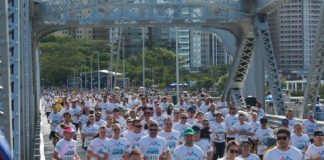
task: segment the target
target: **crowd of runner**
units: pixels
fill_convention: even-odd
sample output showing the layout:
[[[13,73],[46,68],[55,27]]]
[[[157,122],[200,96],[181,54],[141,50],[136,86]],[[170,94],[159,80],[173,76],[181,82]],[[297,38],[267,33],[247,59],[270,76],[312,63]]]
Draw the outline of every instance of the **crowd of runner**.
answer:
[[[225,101],[223,95],[218,102],[206,93],[200,93],[196,96],[192,96],[187,93],[182,93],[179,102],[175,103],[169,94],[159,94],[154,92],[145,95],[137,92],[120,94],[104,92],[100,93],[92,93],[75,91],[47,90],[43,95],[41,102],[45,110],[51,131],[49,138],[53,143],[54,147],[52,158],[67,160],[81,159],[76,152],[78,140],[82,142],[82,148],[86,153],[87,159],[94,160],[144,160],[218,160],[258,160],[262,159],[269,160],[319,160],[324,159],[323,131],[315,119],[313,112],[309,112],[306,120],[299,124],[295,117],[292,110],[288,110],[286,117],[282,122],[282,126],[275,132],[267,125],[268,120],[264,117],[265,113],[260,103],[253,106],[247,106],[238,110],[233,103]]]

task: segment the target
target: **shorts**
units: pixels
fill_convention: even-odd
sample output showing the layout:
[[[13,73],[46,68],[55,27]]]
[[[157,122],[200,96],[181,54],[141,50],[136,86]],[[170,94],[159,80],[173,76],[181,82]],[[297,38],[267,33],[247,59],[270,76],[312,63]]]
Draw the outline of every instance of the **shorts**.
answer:
[[[59,138],[56,134],[56,132],[55,131],[51,131],[49,137],[54,139],[55,138]]]

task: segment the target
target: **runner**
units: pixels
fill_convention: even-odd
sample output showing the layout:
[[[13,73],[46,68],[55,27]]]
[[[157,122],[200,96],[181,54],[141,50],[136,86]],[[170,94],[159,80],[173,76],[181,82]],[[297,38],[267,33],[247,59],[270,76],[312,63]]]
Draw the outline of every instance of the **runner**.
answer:
[[[56,143],[59,139],[59,138],[56,134],[56,129],[63,119],[63,116],[57,111],[57,107],[53,106],[53,111],[49,114],[48,119],[48,123],[50,124],[50,128],[51,130],[49,138],[51,139],[54,146],[55,148]]]
[[[62,139],[59,141],[57,143],[54,150],[52,158],[56,160],[60,160],[62,159],[66,160],[69,159],[78,160],[80,159],[79,156],[76,151],[77,145],[77,141],[73,140],[73,136],[75,132],[75,129],[71,127],[64,125],[66,126],[61,126],[64,128],[63,133],[64,134],[63,139]]]
[[[267,145],[268,143],[268,139],[274,137],[272,129],[267,127],[267,120],[266,118],[262,118],[261,120],[260,118],[261,128],[257,130],[255,134],[257,142],[257,154],[259,155],[260,159],[264,159],[263,158],[264,153],[272,146]]]
[[[106,153],[106,151],[105,146],[108,140],[108,138],[106,136],[106,128],[105,126],[101,126],[99,129],[98,134],[93,140],[91,140],[89,145],[86,151],[87,155],[92,160],[102,159],[103,160],[108,160],[108,153]]]
[[[252,145],[250,141],[246,140],[242,141],[240,145],[241,149],[241,155],[238,157],[241,158],[244,160],[260,160],[259,156],[255,154],[251,153],[251,147]]]
[[[297,123],[294,128],[295,131],[293,135],[292,133],[291,140],[291,145],[299,149],[302,153],[304,156],[306,149],[307,151],[307,147],[311,144],[309,139],[307,135],[305,134],[303,134],[302,125],[303,124]]]
[[[310,145],[306,151],[305,159],[308,160],[320,160],[324,159],[324,146],[323,141],[324,135],[322,131],[315,131],[314,134],[314,143]]]
[[[157,122],[153,121],[150,121],[148,125],[148,129],[149,135],[144,137],[140,139],[139,143],[139,147],[143,153],[145,158],[145,160],[156,160],[160,158],[162,156],[170,156],[169,150],[168,152],[167,150],[166,141],[164,138],[157,136],[158,134],[158,130],[159,130]]]
[[[173,125],[171,117],[166,117],[164,120],[164,126],[163,124],[164,129],[159,134],[163,139],[164,137],[167,143],[167,147],[169,147],[170,153],[173,158],[174,154],[173,154],[175,149],[180,143],[180,133],[172,128]]]
[[[314,141],[314,135],[313,135],[315,131],[319,129],[319,125],[315,119],[314,120],[314,115],[313,111],[311,111],[307,113],[307,120],[306,118],[303,122],[303,127],[304,133],[308,135],[309,138],[311,143],[315,142]]]
[[[191,128],[189,128],[185,130],[184,135],[185,135],[184,140],[184,144],[181,145],[176,148],[174,152],[174,160],[204,160],[205,158],[205,156],[203,150],[196,145],[194,143],[194,130]]]
[[[133,149],[139,147],[139,143],[138,143],[142,136],[143,137],[147,135],[147,134],[143,132],[142,131],[143,125],[142,125],[140,120],[136,119],[134,120],[133,121],[133,128],[134,128],[133,132],[128,132],[125,137],[128,141],[131,148]]]
[[[89,119],[86,124],[82,127],[81,134],[83,138],[84,136],[84,142],[82,146],[85,151],[86,151],[88,146],[90,143],[90,142],[97,133],[98,133],[99,127],[96,123],[95,125],[95,119],[93,114],[91,114],[90,116],[89,114]]]
[[[108,140],[106,144],[106,151],[109,155],[109,159],[116,160],[122,159],[126,157],[127,157],[127,151],[129,147],[129,143],[128,143],[127,139],[120,137],[121,131],[121,129],[120,124],[116,123],[112,125],[113,134],[111,139]]]
[[[298,149],[294,147],[289,145],[290,139],[290,131],[286,128],[279,128],[276,134],[277,138],[277,146],[270,150],[269,150],[266,152],[264,160],[278,160],[282,159],[289,160],[302,160],[303,158],[302,153]]]
[[[239,158],[240,148],[239,143],[234,140],[230,140],[232,141],[229,141],[226,147],[226,152],[224,157],[217,160],[241,160],[243,159]]]
[[[213,160],[215,160],[219,158],[222,158],[224,154],[225,150],[225,139],[227,132],[226,126],[224,122],[223,121],[223,117],[222,113],[218,112],[215,113],[216,117],[216,122],[212,124],[211,125],[212,134],[211,139],[213,143],[215,150],[215,152],[213,156]]]

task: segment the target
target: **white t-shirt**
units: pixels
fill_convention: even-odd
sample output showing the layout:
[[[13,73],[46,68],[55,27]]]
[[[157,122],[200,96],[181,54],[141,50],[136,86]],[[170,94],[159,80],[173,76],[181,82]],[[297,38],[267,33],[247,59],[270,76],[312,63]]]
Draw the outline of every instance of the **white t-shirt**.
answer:
[[[269,128],[265,129],[260,128],[262,129],[257,130],[255,134],[257,141],[262,143],[257,146],[257,154],[259,155],[263,155],[268,148],[265,144],[266,143],[268,138],[273,137],[274,137],[273,134],[273,130]]]
[[[95,122],[95,125],[96,123],[99,127],[102,126],[106,126],[107,124],[107,122],[102,119],[100,119],[100,120]]]
[[[146,136],[147,134],[143,132],[138,133],[130,132],[128,133],[127,133],[125,137],[128,141],[130,146],[133,148],[135,148],[139,146],[139,141],[141,138],[142,137]]]
[[[228,114],[225,119],[225,123],[227,128],[227,130],[233,130],[233,126],[238,122],[238,117],[236,115],[232,115]],[[235,137],[235,134],[228,134],[227,137],[231,137],[231,138]]]
[[[172,132],[167,132],[163,130],[163,131],[160,132],[159,135],[160,136],[166,140],[167,144],[167,145],[169,148],[172,153],[174,150],[178,145],[180,141],[180,133],[178,131],[174,130],[170,131]]]
[[[109,159],[122,159],[122,158],[124,154],[128,149],[129,148],[129,144],[127,140],[124,138],[119,138],[118,140],[114,139],[111,139],[107,141],[106,146],[106,151],[109,155]]]
[[[214,122],[216,123],[211,124],[212,135],[211,136],[211,140],[214,142],[220,143],[225,142],[225,134],[227,130],[225,123],[220,123]]]
[[[158,116],[154,115],[153,117],[153,121],[154,119],[158,124],[159,128],[162,128],[163,126],[165,116],[161,115],[162,116]]]
[[[79,122],[81,122],[81,126],[85,125],[87,122],[89,118],[89,115],[85,114],[82,114],[79,119]]]
[[[290,120],[287,120],[290,122],[288,124],[289,128],[294,128],[295,124],[297,124],[297,120],[294,118]]]
[[[238,123],[236,123],[233,127],[234,130],[237,130],[242,132],[242,134],[236,133],[235,136],[235,140],[239,141],[240,143],[243,140],[247,140],[248,138],[248,136],[246,134],[250,132],[251,132],[251,126],[247,123],[245,122],[242,124],[241,125],[239,121]]]
[[[205,159],[205,155],[202,149],[196,145],[191,146],[193,147],[188,147],[184,145],[181,145],[177,147],[174,152],[174,160],[203,160]]]
[[[99,127],[97,124],[92,124],[94,125],[88,125],[90,126],[85,125],[82,127],[81,132],[83,135],[84,133],[84,147],[87,147],[90,143],[90,142],[97,133],[98,133]]]
[[[105,146],[108,140],[108,138],[102,139],[98,137],[90,141],[90,143],[87,149],[88,150],[100,155],[101,157],[102,159],[103,157],[106,152]],[[96,160],[96,158],[92,158],[91,160]]]
[[[217,102],[217,106],[219,110],[221,110],[225,108],[227,108],[228,104],[227,106],[227,102],[223,101],[225,102],[218,101],[220,102]]]
[[[280,150],[276,147],[268,151],[267,152],[265,155],[264,160],[303,160],[303,156],[301,152],[296,148],[292,146],[290,146],[290,149],[286,151],[282,151]]]
[[[76,153],[77,145],[77,141],[73,140],[67,141],[64,139],[60,139],[62,140],[58,141],[55,147],[54,151],[58,153],[60,158],[63,159],[74,159],[74,157]]]
[[[204,119],[207,119],[210,123],[214,123],[216,119],[213,115],[213,113],[211,113],[210,111],[206,113],[205,112]]]
[[[48,119],[51,123],[50,127],[51,131],[55,131],[56,127],[60,124],[63,119],[63,117],[59,112],[53,113],[55,112],[51,112],[48,117]]]
[[[324,145],[320,146],[321,147],[316,146],[313,144],[309,145],[309,146],[306,151],[305,158],[305,159],[309,159],[316,158],[318,156],[322,157],[319,159],[324,159]]]
[[[180,134],[180,140],[182,140],[184,136],[184,132],[186,129],[191,127],[191,125],[189,123],[183,124],[179,122],[180,123],[176,123],[173,127],[173,129],[179,132]]]
[[[204,102],[199,108],[201,112],[205,113],[208,112],[209,106],[208,104],[207,106]]]
[[[209,141],[205,139],[200,139],[200,141],[194,143],[204,151],[204,152],[206,156],[207,152],[212,151],[212,147]]]
[[[313,139],[314,137],[314,133],[319,127],[318,123],[316,123],[318,122],[314,120],[314,122],[309,121],[311,120],[305,119],[303,122],[303,129],[304,133],[308,135],[310,139]]]
[[[165,151],[166,151],[167,147],[166,145],[167,143],[165,139],[161,137],[157,136],[156,138],[152,138],[148,136],[144,136],[146,137],[141,138],[139,142],[139,147],[142,152],[143,153],[146,160],[158,160],[161,154]]]
[[[71,107],[71,113],[72,117],[70,118],[72,118],[72,122],[75,123],[79,123],[78,117],[79,118],[78,116],[80,116],[81,108],[77,106],[74,108]]]
[[[243,155],[239,155],[239,159],[240,158],[244,160],[260,160],[259,156],[255,154],[251,153],[250,154],[248,157],[245,158],[241,156]]]
[[[295,135],[297,134],[292,134],[290,142],[292,146],[297,147],[295,148],[299,149],[304,155],[306,147],[308,147],[310,143],[310,141],[307,135],[305,134],[300,135],[302,136]]]
[[[253,132],[255,134],[256,131],[261,128],[261,125],[259,121],[253,121],[251,120],[249,124],[250,124],[251,128],[251,132]],[[250,136],[250,138],[255,139],[257,138],[254,136]]]

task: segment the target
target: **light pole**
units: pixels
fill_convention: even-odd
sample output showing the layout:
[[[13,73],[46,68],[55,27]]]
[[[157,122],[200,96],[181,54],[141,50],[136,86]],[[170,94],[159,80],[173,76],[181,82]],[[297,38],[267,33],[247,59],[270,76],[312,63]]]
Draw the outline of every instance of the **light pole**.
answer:
[[[179,60],[178,45],[178,31],[176,26],[176,81],[177,85],[176,86],[177,102],[179,102],[179,90],[180,92],[179,83]]]
[[[92,56],[91,59],[90,64],[91,72],[90,70],[91,76],[91,85],[90,83],[91,87],[91,91],[90,92],[94,91],[93,90],[93,74],[92,61]]]
[[[125,45],[124,36],[122,36],[122,41],[123,39],[122,43],[122,47],[123,47],[122,51],[123,63],[122,61],[123,64],[122,69],[122,73],[123,85],[122,83],[123,87],[123,91],[125,91]]]
[[[97,76],[98,90],[100,93],[100,86],[101,88],[100,84],[101,86],[100,81],[100,54],[101,53],[97,52],[97,65],[98,71],[96,72],[98,72]]]
[[[143,71],[142,76],[143,82],[143,86],[145,91],[145,38],[144,31],[144,27],[142,27],[142,54],[143,58],[142,56],[143,60],[143,65],[142,63],[143,67],[142,65]]]

